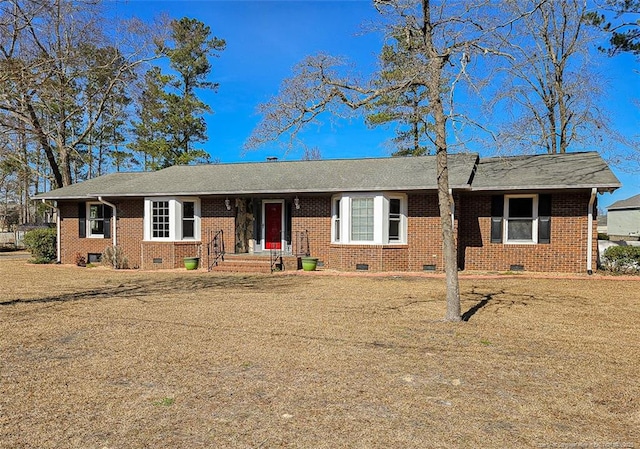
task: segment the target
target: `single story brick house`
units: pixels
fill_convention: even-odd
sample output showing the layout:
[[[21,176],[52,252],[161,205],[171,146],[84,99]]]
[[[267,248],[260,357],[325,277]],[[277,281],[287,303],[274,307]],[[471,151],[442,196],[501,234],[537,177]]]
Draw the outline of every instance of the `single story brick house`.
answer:
[[[92,262],[109,246],[118,245],[126,255],[132,268],[162,269],[182,267],[184,257],[199,256],[205,269],[224,265],[222,256],[236,253],[276,256],[284,269],[296,269],[297,256],[309,254],[318,258],[324,268],[340,270],[403,271],[443,271],[442,242],[437,195],[436,156],[416,157],[297,161],[176,166],[153,172],[135,173],[113,173],[36,196],[58,210],[59,262],[73,264],[79,255]],[[452,215],[458,247],[458,262],[460,270],[590,272],[597,253],[596,210],[597,193],[618,189],[620,182],[596,152],[551,155],[481,158],[476,154],[449,155],[450,194],[454,200]]]

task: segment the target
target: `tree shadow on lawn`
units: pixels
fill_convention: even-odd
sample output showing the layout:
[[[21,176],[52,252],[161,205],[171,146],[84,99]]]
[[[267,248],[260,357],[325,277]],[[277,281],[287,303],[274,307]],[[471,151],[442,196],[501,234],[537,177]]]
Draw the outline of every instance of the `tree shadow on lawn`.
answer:
[[[251,275],[245,276],[214,276],[204,275],[200,277],[191,277],[186,278],[176,277],[164,279],[139,279],[128,281],[112,287],[108,286],[41,297],[19,298],[0,302],[0,307],[14,305],[19,303],[36,304],[59,303],[78,301],[88,299],[106,299],[143,298],[151,295],[166,294],[172,294],[202,290],[224,291],[229,290],[248,290],[259,292],[283,293],[292,291],[300,288],[301,284],[309,281],[300,279]]]
[[[488,294],[481,300],[461,315],[461,320],[467,322],[468,322],[472,316],[476,314],[480,310],[487,305],[492,298],[493,298],[493,294]]]
[[[585,298],[578,296],[565,296],[561,297],[527,293],[515,293],[502,289],[492,292],[482,292],[476,291],[475,285],[469,293],[465,294],[463,300],[473,300],[478,301],[461,315],[461,320],[467,322],[477,313],[481,310],[489,306],[493,306],[493,310],[496,314],[502,309],[517,306],[527,306],[532,303],[539,303],[545,301],[560,301],[569,300],[574,304],[586,305],[588,302]]]

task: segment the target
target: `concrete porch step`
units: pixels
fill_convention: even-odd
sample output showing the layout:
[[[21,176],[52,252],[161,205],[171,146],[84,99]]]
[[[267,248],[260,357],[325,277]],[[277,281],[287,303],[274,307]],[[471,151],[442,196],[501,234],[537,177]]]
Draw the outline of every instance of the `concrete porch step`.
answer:
[[[251,273],[271,273],[271,259],[269,254],[226,254],[223,261],[219,261],[217,266],[213,266],[211,271],[226,272]],[[283,256],[283,262],[287,265],[287,269],[296,269],[296,256]]]

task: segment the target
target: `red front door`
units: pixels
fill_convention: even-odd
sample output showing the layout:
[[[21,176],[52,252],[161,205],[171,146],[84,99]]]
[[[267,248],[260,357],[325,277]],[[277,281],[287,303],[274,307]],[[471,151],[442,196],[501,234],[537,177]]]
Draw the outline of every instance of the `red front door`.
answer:
[[[265,249],[275,249],[280,250],[282,247],[282,203],[265,203]]]

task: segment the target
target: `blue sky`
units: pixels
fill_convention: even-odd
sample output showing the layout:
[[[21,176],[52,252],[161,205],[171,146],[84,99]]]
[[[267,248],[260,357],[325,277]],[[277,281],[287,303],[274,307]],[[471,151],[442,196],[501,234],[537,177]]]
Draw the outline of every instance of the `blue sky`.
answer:
[[[368,74],[375,68],[376,56],[382,42],[380,36],[363,32],[365,24],[376,20],[376,12],[369,0],[273,0],[199,1],[113,0],[111,5],[119,17],[134,15],[148,20],[164,11],[176,19],[185,16],[197,18],[210,26],[214,35],[227,41],[227,48],[213,62],[212,80],[221,84],[217,93],[207,93],[200,96],[214,109],[214,114],[207,117],[209,140],[204,146],[213,158],[225,162],[263,161],[268,155],[290,160],[302,158],[301,151],[286,152],[276,143],[255,151],[243,152],[243,144],[259,120],[255,107],[277,93],[281,81],[291,74],[293,66],[306,56],[320,52],[349,57],[363,74]],[[321,127],[312,127],[304,135],[307,147],[318,147],[324,159],[389,156],[390,152],[385,143],[393,134],[393,129],[369,129],[358,119],[334,125],[326,116]],[[615,58],[601,58],[605,66],[601,67],[611,86],[606,105],[620,132],[628,138],[638,138],[640,127],[640,65],[635,58],[626,55]],[[605,207],[615,201],[640,193],[640,169],[631,174],[614,169],[624,186],[615,193],[600,197],[600,207]],[[491,150],[484,150],[481,155],[491,156]]]

